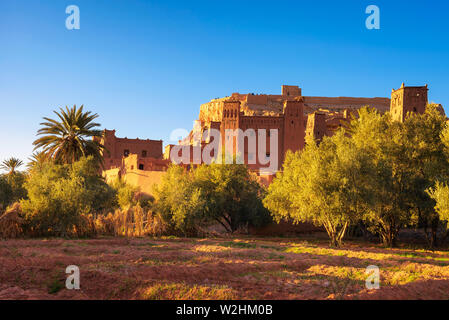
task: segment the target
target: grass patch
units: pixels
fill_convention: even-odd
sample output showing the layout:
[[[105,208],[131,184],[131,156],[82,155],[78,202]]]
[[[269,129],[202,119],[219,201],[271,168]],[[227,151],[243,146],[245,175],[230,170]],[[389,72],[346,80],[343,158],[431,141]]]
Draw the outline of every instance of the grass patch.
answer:
[[[79,246],[83,246],[84,247],[90,245],[88,243],[84,242],[77,242],[76,244]]]
[[[50,294],[55,294],[61,290],[65,287],[61,280],[55,279],[54,280],[48,283],[47,286],[47,292]]]
[[[146,246],[155,247],[153,246],[157,246],[159,245],[149,242],[146,242],[142,243],[138,243],[134,245],[140,247]]]
[[[270,249],[278,251],[280,251],[283,249],[280,247],[265,245],[261,245],[260,247],[264,249]]]
[[[231,249],[229,246],[224,247],[226,246],[207,245],[201,245],[193,248],[194,251],[199,252],[209,252],[207,253],[220,252],[227,251]]]
[[[235,297],[233,290],[226,286],[211,286],[189,285],[182,283],[173,283],[169,284],[157,284],[145,289],[142,294],[142,298],[148,300],[227,300],[234,299]]]
[[[254,249],[256,248],[256,244],[249,243],[243,242],[238,242],[231,241],[227,242],[224,242],[218,245],[225,247],[236,248],[250,249]]]
[[[281,260],[285,259],[285,256],[272,253],[270,253],[267,257],[267,259],[274,260]]]
[[[433,260],[447,262],[449,261],[449,258],[441,258],[437,257],[432,259],[435,259]]]

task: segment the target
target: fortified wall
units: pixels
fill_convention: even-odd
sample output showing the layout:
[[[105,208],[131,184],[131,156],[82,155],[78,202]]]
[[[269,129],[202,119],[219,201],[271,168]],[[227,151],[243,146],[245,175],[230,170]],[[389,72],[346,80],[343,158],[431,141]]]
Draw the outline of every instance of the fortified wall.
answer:
[[[283,85],[281,90],[283,94],[279,95],[260,94],[256,95],[251,93],[247,94],[234,93],[230,96],[213,100],[200,106],[199,120],[205,123],[213,121],[220,122],[222,118],[222,113],[224,102],[229,100],[240,101],[241,105],[241,109],[245,115],[259,115],[274,116],[282,114],[283,108],[285,101],[301,97],[304,102],[304,111],[305,115],[324,109],[336,112],[343,112],[346,110],[357,110],[364,106],[374,107],[382,113],[390,110],[390,99],[377,97],[373,98],[335,97],[324,97],[302,96],[302,90],[297,86],[287,86]]]
[[[119,138],[115,136],[115,130],[104,130],[102,138],[97,140],[106,147],[103,153],[104,163],[103,175],[108,183],[112,182],[117,179],[121,179],[127,183],[133,186],[139,187],[144,194],[151,195],[153,191],[153,186],[161,181],[161,179],[168,167],[170,161],[163,158],[163,140],[137,139]]]
[[[274,170],[280,170],[287,150],[296,151],[304,148],[306,136],[320,142],[324,136],[331,136],[362,107],[367,106],[375,108],[381,113],[390,111],[395,120],[403,121],[408,112],[424,113],[428,99],[428,86],[408,87],[403,84],[400,88],[391,92],[392,99],[386,98],[322,97],[302,96],[302,90],[297,86],[282,86],[280,95],[264,94],[246,94],[234,93],[228,97],[214,99],[207,103],[201,105],[198,119],[189,135],[178,144],[190,150],[190,158],[184,166],[190,168],[196,165],[193,156],[195,147],[202,150],[213,141],[209,128],[221,131],[222,147],[227,143],[225,133],[226,129],[241,130],[253,129],[255,134],[260,130],[268,132],[265,141],[265,160],[272,158],[272,139],[276,138],[277,145],[278,165]],[[115,130],[104,130],[103,138],[99,140],[108,150],[104,152],[105,168],[104,174],[108,180],[121,177],[130,184],[141,187],[143,192],[151,194],[153,184],[158,183],[172,161],[171,152],[176,145],[167,145],[163,153],[163,140],[148,140],[121,138],[115,137]],[[244,161],[250,169],[259,175],[260,182],[267,185],[271,183],[274,175],[265,173],[266,166],[253,151],[263,146],[259,140],[252,140],[250,135],[243,138]],[[233,137],[230,143],[234,155],[237,151],[241,140]],[[277,129],[278,137],[270,137],[270,129]],[[249,147],[249,141],[255,142],[254,148]],[[196,141],[193,137],[200,137],[200,142]]]
[[[390,112],[395,120],[403,121],[408,113],[424,113],[427,103],[428,86],[416,87],[406,87],[403,83],[400,88],[391,92],[392,99],[384,98],[322,97],[302,96],[302,90],[297,86],[283,86],[280,95],[234,93],[230,96],[213,100],[201,105],[198,119],[189,135],[177,145],[167,145],[162,153],[163,144],[161,140],[116,138],[114,130],[105,130],[100,141],[108,150],[104,152],[105,168],[103,175],[109,183],[120,178],[128,184],[139,187],[142,193],[152,196],[155,185],[160,183],[170,163],[173,148],[181,147],[190,151],[190,157],[187,164],[183,164],[187,169],[195,166],[194,150],[202,150],[209,144],[214,142],[209,129],[219,130],[221,134],[220,144],[224,145],[229,142],[234,153],[243,141],[244,161],[253,172],[257,173],[260,183],[267,186],[272,182],[274,175],[264,171],[266,165],[260,162],[258,153],[261,143],[265,143],[265,158],[270,160],[274,138],[276,139],[279,161],[275,170],[280,170],[287,150],[296,151],[304,148],[306,136],[319,142],[326,136],[331,136],[362,107],[367,106],[375,108],[381,113]],[[293,225],[287,222],[272,224],[265,227],[251,230],[253,234],[267,235],[314,231],[316,228],[308,224]],[[255,136],[260,129],[268,133],[272,129],[277,129],[278,137],[268,135],[265,140],[251,140],[251,133],[242,140],[232,137],[232,141],[228,141],[224,131],[228,129],[240,129],[245,131],[250,128]],[[198,136],[202,138],[199,142],[194,139]],[[253,149],[248,145],[251,141]],[[443,107],[439,109],[444,113]]]
[[[131,154],[137,154],[142,158],[162,159],[163,140],[152,140],[148,139],[144,140],[138,138],[134,139],[122,138],[115,137],[116,130],[109,130],[105,129],[103,132],[102,138],[96,140],[106,147],[103,153],[105,169],[120,167],[122,163],[122,158],[130,155]]]

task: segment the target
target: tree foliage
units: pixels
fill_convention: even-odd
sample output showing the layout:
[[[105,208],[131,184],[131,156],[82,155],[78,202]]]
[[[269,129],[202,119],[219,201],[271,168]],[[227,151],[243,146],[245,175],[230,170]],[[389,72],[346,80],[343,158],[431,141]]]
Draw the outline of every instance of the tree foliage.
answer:
[[[10,158],[2,162],[1,169],[2,169],[8,172],[0,176],[0,208],[5,208],[15,202],[23,198],[26,198],[26,191],[23,186],[27,174],[17,170],[23,165],[23,162],[16,158]]]
[[[117,179],[110,184],[116,193],[116,206],[123,209],[127,209],[131,207],[139,206],[144,209],[150,209],[154,200],[154,198],[141,192],[140,193],[140,188],[128,184],[118,177]]]
[[[364,172],[360,177],[359,185],[369,188],[362,200],[362,206],[366,209],[364,213],[363,218],[369,226],[369,230],[380,235],[384,244],[388,246],[394,246],[400,229],[408,224],[411,218],[408,197],[411,190],[410,180],[412,175],[406,155],[406,146],[404,142],[404,124],[391,119],[390,114],[381,115],[374,109],[362,108],[359,112],[359,118],[351,120],[350,127],[351,136],[358,153],[365,155]]]
[[[55,120],[50,118],[44,117],[45,122],[41,123],[43,127],[39,129],[37,135],[41,137],[34,141],[35,150],[41,148],[46,157],[53,160],[58,163],[65,164],[73,163],[84,157],[91,155],[98,163],[102,163],[102,157],[101,152],[104,147],[98,141],[91,138],[101,136],[101,131],[96,129],[101,124],[93,122],[99,116],[90,112],[83,112],[83,105],[79,108],[74,106],[71,108],[66,107],[65,110],[60,107],[60,112],[54,111],[59,120]]]
[[[419,226],[423,227],[429,246],[433,247],[437,245],[438,237],[438,230],[441,225],[441,221],[439,216],[435,209],[435,200],[428,191],[435,187],[436,183],[447,183],[449,176],[448,155],[443,137],[448,128],[446,122],[446,117],[440,111],[438,105],[432,104],[428,105],[424,114],[418,114],[410,115],[406,120],[404,124],[404,142],[406,151],[404,155],[409,169],[411,171],[410,190],[408,197],[411,209],[415,211],[417,215]]]
[[[250,173],[245,165],[233,164],[212,164],[210,165],[202,165],[195,169],[188,171],[178,166],[171,166],[155,191],[156,199],[156,210],[160,212],[164,218],[172,224],[174,228],[181,230],[186,233],[194,233],[201,227],[216,223],[221,224],[225,230],[231,233],[243,227],[260,225],[269,220],[269,216],[261,201],[263,190],[254,176]]]
[[[10,175],[14,174],[18,171],[16,170],[23,165],[23,161],[19,159],[12,157],[11,158],[4,160],[0,165],[0,169],[7,171],[7,174]]]
[[[434,188],[430,188],[428,191],[429,196],[436,202],[435,207],[436,212],[441,220],[447,223],[449,222],[449,186],[438,181]],[[449,224],[445,225],[449,226]]]
[[[364,190],[358,188],[359,175],[363,172],[360,170],[363,160],[363,155],[357,153],[349,138],[342,131],[331,137],[325,137],[319,145],[309,140],[304,150],[300,152],[287,154],[283,169],[277,176],[269,187],[267,196],[264,200],[265,206],[273,213],[275,220],[291,219],[295,222],[310,222],[325,228],[328,234],[332,246],[340,245],[349,224],[360,219],[360,210],[358,204]]]
[[[10,185],[5,175],[0,175],[0,211],[5,208],[11,203],[12,195],[12,190]]]
[[[76,229],[83,223],[82,215],[95,212],[105,212],[112,209],[114,201],[115,192],[98,174],[98,166],[93,157],[87,157],[71,164],[57,164],[50,162],[46,163],[41,167],[32,170],[25,184],[29,199],[21,201],[22,207],[27,225],[31,234],[42,235],[71,236],[76,233]]]
[[[393,121],[388,113],[381,115],[375,109],[363,108],[358,111],[358,116],[353,118],[347,126],[331,138],[325,138],[318,146],[310,141],[303,151],[287,156],[282,173],[278,175],[269,189],[268,195],[264,202],[278,220],[282,218],[293,218],[296,222],[305,221],[313,222],[325,227],[334,245],[340,242],[347,224],[361,219],[371,232],[379,235],[386,246],[394,246],[400,229],[407,226],[424,226],[431,247],[436,243],[436,234],[442,214],[437,214],[434,209],[436,196],[443,197],[444,188],[437,189],[438,193],[428,193],[436,183],[448,182],[449,129],[446,124],[446,118],[435,105],[429,105],[425,114],[417,115],[409,114],[404,122]],[[430,237],[427,233],[429,227],[431,231]]]

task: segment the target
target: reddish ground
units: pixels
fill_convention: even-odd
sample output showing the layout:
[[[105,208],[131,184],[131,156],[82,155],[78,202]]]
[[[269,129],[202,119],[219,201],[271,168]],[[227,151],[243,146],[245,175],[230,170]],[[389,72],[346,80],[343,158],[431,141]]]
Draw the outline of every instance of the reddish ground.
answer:
[[[109,238],[90,240],[16,240],[0,241],[0,299],[449,299],[449,252],[403,249],[386,249],[370,244],[349,243],[338,249],[330,249],[325,241],[314,240],[304,241],[293,239],[168,239],[137,238],[133,239]],[[65,288],[65,268],[69,265],[76,265],[80,268],[81,290],[69,290]],[[370,265],[380,266],[380,290],[366,290],[365,285],[365,268]]]

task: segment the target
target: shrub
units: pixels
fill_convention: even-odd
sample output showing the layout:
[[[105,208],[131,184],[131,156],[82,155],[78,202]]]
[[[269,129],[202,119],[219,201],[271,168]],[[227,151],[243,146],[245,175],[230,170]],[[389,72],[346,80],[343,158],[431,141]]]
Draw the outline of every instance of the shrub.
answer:
[[[263,189],[245,165],[233,164],[213,164],[209,165],[202,165],[190,171],[186,171],[180,166],[171,166],[159,185],[155,189],[156,200],[155,209],[174,230],[185,235],[197,235],[203,233],[203,228],[212,224],[220,224],[227,232],[232,233],[241,228],[252,226],[259,226],[269,221],[269,212],[262,206]]]
[[[154,198],[142,192],[140,192],[140,188],[127,184],[118,177],[112,184],[111,182],[111,187],[115,190],[116,194],[116,206],[123,209],[139,205],[143,208],[147,209],[151,208]]]
[[[24,187],[24,183],[26,178],[25,174],[21,172],[16,172],[6,175],[0,175],[0,209],[5,208],[10,205],[26,197],[27,193]]]
[[[41,168],[33,170],[25,183],[25,187],[28,192],[29,199],[21,201],[27,226],[27,231],[32,235],[75,236],[83,234],[86,227],[86,220],[83,215],[110,210],[113,205],[115,192],[98,174],[99,168],[91,156],[71,164],[60,165],[52,163],[45,163]]]
[[[15,203],[9,208],[8,208],[4,214],[0,216],[0,238],[16,238],[22,235],[23,231],[22,227],[23,223],[23,219],[20,217],[21,213],[21,207],[19,203]]]
[[[11,200],[12,196],[12,191],[11,187],[6,178],[6,176],[2,175],[0,175],[0,210],[6,208],[9,204]]]

